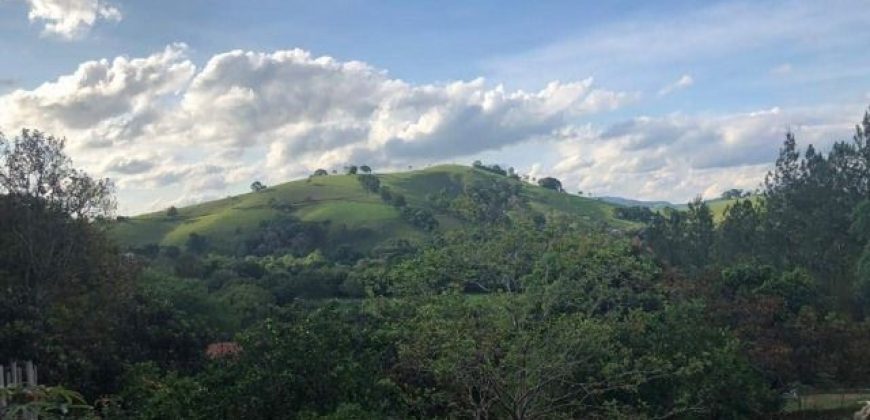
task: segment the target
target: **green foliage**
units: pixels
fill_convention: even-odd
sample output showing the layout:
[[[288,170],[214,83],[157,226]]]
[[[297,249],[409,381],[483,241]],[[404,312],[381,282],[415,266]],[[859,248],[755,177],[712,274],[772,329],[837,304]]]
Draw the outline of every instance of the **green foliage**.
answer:
[[[170,418],[175,417],[197,419],[229,418],[248,419],[295,417],[304,414],[310,416],[355,412],[377,413],[380,407],[394,400],[394,388],[378,379],[377,369],[383,363],[380,355],[384,346],[371,331],[371,323],[360,317],[359,307],[333,304],[310,311],[302,308],[288,308],[276,319],[267,320],[239,337],[241,352],[236,355],[214,360],[204,371],[194,377],[180,378],[173,374],[161,375],[152,368],[133,376],[128,400],[136,412],[149,414],[143,418]]]
[[[407,202],[405,197],[403,194],[393,193],[390,202],[393,206],[399,208],[403,207],[407,205]]]
[[[258,181],[254,181],[250,186],[251,191],[256,193],[264,191],[268,188],[262,182]]]
[[[197,254],[201,254],[208,250],[209,245],[207,238],[198,234],[194,232],[190,234],[186,243],[186,249],[190,252]]]
[[[496,164],[488,165],[483,164],[481,161],[474,161],[472,165],[473,168],[492,173],[498,175],[505,176],[509,175],[507,171]]]
[[[745,192],[741,189],[730,189],[725,191],[721,194],[721,198],[725,200],[732,200],[746,198],[750,197],[750,193]]]
[[[642,223],[651,223],[655,217],[655,212],[648,207],[636,206],[630,207],[617,207],[613,209],[615,217],[620,219],[634,221]]]
[[[199,280],[174,278],[149,269],[140,276],[132,303],[125,312],[119,315],[124,327],[120,332],[121,348],[128,360],[139,362],[149,361],[163,368],[190,372],[204,363],[204,349],[210,343],[237,330],[241,322],[242,315],[230,308],[228,309],[220,299],[210,294],[205,284]]]
[[[0,135],[0,291],[0,360],[32,359],[40,366],[40,377],[47,383],[74,384],[87,395],[110,391],[115,385],[111,379],[123,367],[116,333],[122,328],[117,316],[129,302],[132,271],[95,221],[109,215],[114,203],[110,182],[95,180],[72,168],[69,159],[63,152],[63,141],[37,132],[26,131],[11,143]]]
[[[461,194],[452,201],[450,209],[457,216],[468,221],[478,223],[503,223],[508,220],[510,211],[525,207],[527,201],[521,194],[522,189],[521,184],[498,178],[484,178],[465,185]]]
[[[543,177],[538,180],[538,185],[545,188],[556,191],[563,192],[562,182],[557,179],[552,177]]]
[[[712,213],[707,205],[700,198],[696,198],[693,202],[689,203],[688,210],[684,212],[671,209],[665,209],[662,215],[656,215],[647,229],[645,235],[650,245],[664,261],[671,265],[692,269],[702,268],[711,263],[711,259],[713,252],[715,230]]]
[[[262,256],[272,254],[282,254],[289,253],[295,255],[306,255],[323,244],[325,240],[326,233],[320,224],[307,222],[303,222],[292,216],[286,216],[268,221],[263,221],[255,232],[244,241],[239,253],[243,255],[253,255]]]
[[[434,231],[439,225],[432,212],[426,209],[403,207],[401,211],[403,219],[412,225],[426,231]]]
[[[109,179],[94,179],[87,174],[74,168],[71,159],[64,153],[65,139],[60,139],[37,130],[23,129],[20,135],[12,139],[8,139],[0,132],[0,194],[7,196],[16,201],[40,207],[50,213],[62,214],[81,219],[90,219],[110,216],[115,209],[114,185]]]
[[[717,258],[721,262],[730,264],[755,261],[759,256],[761,249],[761,238],[759,230],[761,221],[760,208],[750,200],[737,200],[725,210],[724,219],[718,228],[717,240],[714,246]]]
[[[91,418],[93,409],[79,393],[62,387],[50,387],[40,385],[36,386],[0,388],[0,398],[7,403],[6,407],[0,407],[0,417],[11,420],[37,418],[48,419]]]
[[[357,178],[363,188],[367,191],[373,193],[378,193],[380,188],[380,181],[376,175],[370,175],[369,171],[363,174],[357,175]]]
[[[815,281],[805,270],[798,269],[789,272],[785,272],[780,275],[770,279],[766,279],[759,287],[754,290],[755,293],[778,297],[783,299],[787,309],[794,313],[796,313],[805,306],[818,305],[821,303],[821,297],[818,286]]]
[[[777,410],[777,400],[740,354],[738,345],[726,335],[698,323],[702,308],[676,307],[648,312],[628,312],[624,318],[586,316],[584,311],[545,315],[535,294],[509,295],[470,299],[457,295],[442,296],[417,303],[414,315],[404,314],[400,327],[398,363],[392,376],[405,394],[409,410],[414,417],[571,418],[617,417],[646,418],[673,416],[723,417],[736,418],[759,416]]]

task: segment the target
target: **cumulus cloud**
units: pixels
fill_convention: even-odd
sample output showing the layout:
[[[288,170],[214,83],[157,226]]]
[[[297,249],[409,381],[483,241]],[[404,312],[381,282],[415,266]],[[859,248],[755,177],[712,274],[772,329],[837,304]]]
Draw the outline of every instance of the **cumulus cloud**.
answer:
[[[32,90],[16,90],[0,98],[0,127],[12,130],[36,124],[43,130],[68,135],[74,147],[106,147],[120,142],[132,140],[145,134],[143,130],[162,115],[164,100],[187,85],[195,70],[195,65],[183,58],[185,46],[178,44],[167,47],[164,51],[145,58],[134,58],[118,57],[111,61],[105,59],[82,63],[73,74],[61,76],[55,81],[45,83]]]
[[[668,199],[683,202],[700,193],[710,199],[729,188],[753,189],[757,187],[776,156],[787,131],[792,130],[803,147],[811,143],[823,150],[836,140],[848,139],[861,106],[849,106],[783,110],[779,108],[720,116],[672,115],[657,117],[637,117],[596,130],[590,126],[565,129],[560,139],[553,142],[561,159],[553,167],[556,175],[562,178],[566,188],[647,199]]]
[[[335,168],[350,162],[392,167],[442,160],[556,136],[569,122],[590,114],[614,110],[637,99],[637,94],[597,89],[591,79],[565,83],[552,81],[538,91],[508,90],[499,85],[492,86],[482,79],[435,84],[410,84],[362,62],[316,57],[301,49],[267,53],[236,50],[212,56],[200,70],[185,56],[185,45],[177,44],[144,58],[119,58],[82,63],[74,72],[30,90],[16,90],[0,97],[0,128],[8,132],[35,125],[46,131],[67,136],[75,156],[95,170],[116,177],[123,188],[163,188],[181,183],[186,196],[202,196],[202,190],[218,191],[252,176],[277,181],[306,173],[318,167]]]
[[[29,7],[28,18],[32,21],[44,22],[43,34],[55,36],[68,40],[80,38],[89,32],[98,20],[111,21],[119,21],[123,18],[121,11],[116,7],[103,0],[27,0]]]
[[[686,75],[681,76],[678,80],[663,87],[658,92],[659,96],[664,96],[669,94],[675,91],[687,88],[694,84],[694,80],[691,75],[686,74]]]

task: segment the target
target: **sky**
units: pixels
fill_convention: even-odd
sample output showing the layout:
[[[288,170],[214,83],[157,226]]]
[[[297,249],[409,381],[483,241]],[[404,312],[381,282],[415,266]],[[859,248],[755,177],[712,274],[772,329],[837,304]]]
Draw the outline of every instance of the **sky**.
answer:
[[[67,148],[77,167],[116,181],[120,214],[128,215],[243,193],[255,179],[269,185],[307,176],[316,169],[368,164],[378,173],[443,163],[469,164],[474,160],[514,167],[521,175],[559,177],[567,192],[684,202],[698,195],[711,198],[730,188],[756,189],[771,166],[787,130],[795,133],[800,144],[825,148],[835,141],[848,140],[870,101],[870,11],[865,1],[547,1],[250,1],[0,0],[0,132],[11,138],[27,127],[67,138]]]

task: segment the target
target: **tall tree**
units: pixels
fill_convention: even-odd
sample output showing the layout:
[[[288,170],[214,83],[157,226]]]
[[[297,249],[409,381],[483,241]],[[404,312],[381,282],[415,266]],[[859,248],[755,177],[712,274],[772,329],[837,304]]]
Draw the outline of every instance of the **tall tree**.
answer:
[[[0,136],[0,291],[0,360],[32,359],[40,365],[40,377],[49,383],[71,383],[74,377],[76,388],[95,393],[112,381],[105,378],[117,377],[120,368],[111,332],[119,328],[116,315],[128,302],[131,286],[129,269],[96,221],[109,217],[114,207],[111,181],[92,178],[73,167],[70,159],[64,152],[64,141],[37,131],[24,130],[20,137],[10,140]]]
[[[711,262],[711,256],[714,243],[714,225],[713,216],[708,205],[703,201],[702,197],[698,197],[688,204],[688,208],[686,221],[687,223],[687,238],[688,252],[691,264],[697,267],[701,267],[705,266]]]
[[[757,259],[758,243],[760,236],[759,226],[760,222],[757,206],[749,199],[737,201],[726,208],[723,219],[717,230],[716,252],[717,260],[723,263],[728,264],[739,262],[748,262]]]
[[[28,205],[41,207],[79,218],[91,218],[111,215],[115,209],[114,186],[109,179],[93,179],[85,173],[74,168],[70,159],[64,152],[65,140],[34,130],[23,129],[20,135],[10,140],[0,133],[0,194],[10,196]]]

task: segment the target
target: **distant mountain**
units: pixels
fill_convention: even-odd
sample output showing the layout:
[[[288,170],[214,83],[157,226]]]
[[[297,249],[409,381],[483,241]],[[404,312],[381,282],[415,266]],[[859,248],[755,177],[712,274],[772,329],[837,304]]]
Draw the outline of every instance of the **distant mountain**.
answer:
[[[670,207],[674,208],[678,206],[667,201],[645,201],[626,198],[613,196],[605,196],[603,197],[596,197],[598,200],[615,205],[627,207],[633,207],[637,206],[642,207],[647,207],[655,209]]]

